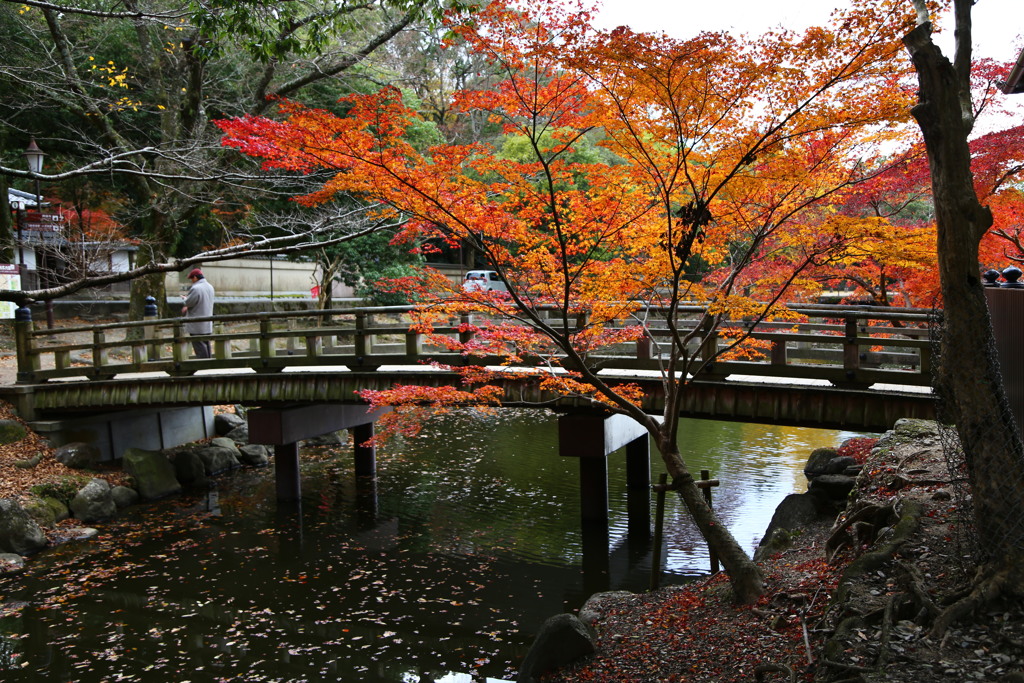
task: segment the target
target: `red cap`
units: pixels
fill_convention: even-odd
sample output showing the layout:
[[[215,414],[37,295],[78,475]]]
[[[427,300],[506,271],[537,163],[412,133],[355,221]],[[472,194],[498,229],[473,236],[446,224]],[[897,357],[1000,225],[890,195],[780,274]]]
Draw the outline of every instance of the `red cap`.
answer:
[[[197,268],[191,271],[188,275],[188,279],[195,278],[203,278],[204,276],[201,270]]]

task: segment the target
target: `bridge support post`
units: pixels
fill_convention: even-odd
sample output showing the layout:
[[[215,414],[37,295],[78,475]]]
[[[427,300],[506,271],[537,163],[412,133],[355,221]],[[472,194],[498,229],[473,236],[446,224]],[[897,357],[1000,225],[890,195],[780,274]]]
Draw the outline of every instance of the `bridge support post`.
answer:
[[[376,465],[375,461],[376,449],[373,445],[363,445],[369,440],[373,438],[375,431],[373,422],[353,426],[352,431],[354,446],[354,464],[356,477],[376,477]]]
[[[608,521],[607,455],[642,438],[646,447],[647,432],[633,419],[623,415],[599,413],[573,413],[564,415],[559,420],[559,452],[564,457],[577,457],[580,461],[580,490],[581,514],[583,521]],[[634,447],[634,459],[639,460],[640,445]]]
[[[595,455],[579,457],[579,475],[581,514],[582,519],[586,522],[608,522],[608,502],[607,459],[603,453],[599,456]]]
[[[290,502],[299,501],[301,494],[298,441],[289,443],[274,445],[275,461],[275,475],[276,495],[278,502]]]
[[[281,408],[261,408],[248,411],[249,443],[273,445],[275,450],[277,495],[279,501],[294,501],[300,498],[300,485],[298,447],[300,441],[342,429],[351,429],[356,442],[356,476],[375,476],[375,449],[371,447],[362,448],[358,445],[373,436],[373,421],[383,413],[384,409],[368,413],[366,406],[346,404],[341,405],[320,404],[316,405],[300,405]]]
[[[650,463],[650,441],[646,433],[626,445],[627,504],[628,516],[628,532],[630,536],[641,540],[651,538],[651,486]]]

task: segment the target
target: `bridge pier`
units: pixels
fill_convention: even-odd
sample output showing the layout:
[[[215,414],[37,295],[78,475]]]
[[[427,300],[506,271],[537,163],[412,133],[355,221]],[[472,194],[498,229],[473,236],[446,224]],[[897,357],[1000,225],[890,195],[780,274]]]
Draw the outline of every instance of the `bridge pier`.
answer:
[[[356,443],[355,465],[356,476],[375,477],[375,448],[360,446],[374,434],[373,423],[384,411],[368,411],[365,405],[331,405],[321,404],[295,406],[283,408],[259,408],[251,410],[247,413],[250,443],[273,445],[275,453],[275,479],[277,499],[282,502],[298,501],[301,496],[298,445],[300,441],[343,429],[351,429]]]
[[[369,422],[353,426],[352,430],[354,446],[354,464],[356,477],[376,477],[376,447],[372,445],[363,445],[374,437],[374,422]]]
[[[568,413],[560,417],[558,423],[559,453],[564,457],[576,457],[579,461],[581,520],[582,560],[585,589],[590,593],[609,590],[611,582],[611,559],[608,523],[608,455],[625,446],[627,487],[628,533],[630,540],[644,542],[650,539],[650,452],[648,432],[633,419],[623,415],[596,413]]]
[[[301,486],[299,466],[299,451],[297,442],[282,444],[274,444],[275,470],[275,484],[277,500],[283,502],[293,502],[301,499]]]
[[[642,540],[649,539],[651,535],[651,486],[650,463],[650,442],[645,430],[644,435],[626,444],[627,499],[628,519],[628,533],[632,538]]]
[[[627,462],[627,484],[632,495],[644,488],[649,503],[650,465],[648,432],[638,423],[625,415],[597,413],[570,413],[560,417],[558,422],[559,452],[564,457],[575,457],[579,459],[581,516],[585,522],[595,521],[608,522],[608,508],[607,455],[625,446]],[[649,525],[649,504],[645,511],[647,520],[636,520],[638,527],[641,522]],[[635,520],[631,519],[631,529]]]

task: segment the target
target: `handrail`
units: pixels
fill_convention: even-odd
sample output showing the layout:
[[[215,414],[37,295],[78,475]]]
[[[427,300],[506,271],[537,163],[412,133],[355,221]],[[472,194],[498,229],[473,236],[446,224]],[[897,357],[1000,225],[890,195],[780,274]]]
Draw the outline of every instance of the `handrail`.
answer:
[[[129,373],[158,372],[188,376],[202,370],[246,370],[275,373],[288,368],[330,366],[372,371],[383,365],[411,365],[433,360],[453,364],[499,364],[498,358],[469,358],[429,345],[423,335],[410,331],[406,315],[422,306],[393,306],[232,314],[187,319],[213,321],[214,333],[195,337],[184,333],[184,317],[35,330],[32,321],[15,321],[18,355],[18,382],[24,384],[73,379],[108,379]],[[734,374],[805,380],[825,380],[836,386],[862,388],[878,382],[919,386],[930,386],[930,342],[920,338],[934,312],[917,309],[812,304],[793,306],[789,309],[807,320],[763,322],[728,321],[722,328],[699,331],[693,343],[703,359],[715,361],[704,366],[700,379],[720,380]],[[604,350],[590,357],[595,367],[607,371],[659,371],[662,363],[656,344],[668,340],[669,330],[652,325],[648,327],[649,339]],[[724,360],[716,357],[726,343],[723,332],[741,327],[761,348],[762,359]],[[466,341],[467,333],[461,325],[473,319],[465,315],[433,330]],[[191,341],[197,339],[213,341],[213,359],[191,359]],[[693,303],[675,309],[684,324],[695,324],[706,309]],[[92,334],[91,342],[60,340],[84,333]],[[648,307],[646,313],[664,313],[669,307]],[[903,323],[906,327],[871,324],[880,322]],[[553,305],[541,309],[558,311]]]

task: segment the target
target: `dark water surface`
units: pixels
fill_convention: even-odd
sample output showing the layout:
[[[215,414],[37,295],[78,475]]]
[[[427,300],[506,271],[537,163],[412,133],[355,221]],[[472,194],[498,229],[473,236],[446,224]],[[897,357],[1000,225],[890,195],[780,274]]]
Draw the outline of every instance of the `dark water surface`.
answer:
[[[422,437],[379,450],[376,487],[353,481],[350,448],[304,450],[302,506],[284,510],[276,503],[272,469],[240,471],[217,479],[214,492],[130,508],[115,522],[100,526],[100,539],[57,547],[30,559],[27,571],[0,583],[0,678],[4,680],[89,681],[379,681],[383,683],[462,682],[512,678],[539,625],[550,615],[578,608],[593,589],[645,590],[650,576],[650,539],[628,531],[624,463],[620,453],[610,457],[611,523],[607,535],[588,536],[580,530],[576,461],[557,456],[555,417],[543,411],[505,410],[489,415],[467,411],[443,417],[426,428]],[[721,481],[713,503],[743,546],[752,551],[781,498],[804,487],[803,464],[812,448],[837,444],[854,433],[708,421],[685,421],[679,441],[692,470],[707,469]],[[668,497],[664,584],[680,582],[708,571],[707,554],[676,500]],[[664,470],[653,454],[653,478]]]

